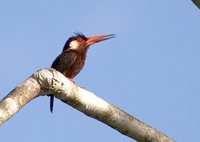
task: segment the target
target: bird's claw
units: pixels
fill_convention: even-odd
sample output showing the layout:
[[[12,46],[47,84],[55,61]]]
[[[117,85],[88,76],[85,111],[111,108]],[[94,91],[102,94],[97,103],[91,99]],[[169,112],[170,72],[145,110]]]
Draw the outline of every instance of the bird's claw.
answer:
[[[74,84],[75,84],[75,81],[71,78],[67,78]]]

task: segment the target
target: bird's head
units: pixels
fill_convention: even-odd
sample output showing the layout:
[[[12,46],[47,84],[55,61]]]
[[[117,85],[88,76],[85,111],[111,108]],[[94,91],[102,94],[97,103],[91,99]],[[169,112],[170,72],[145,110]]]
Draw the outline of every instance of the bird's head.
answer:
[[[64,46],[63,51],[68,50],[87,50],[89,46],[95,43],[110,39],[110,38],[114,38],[115,36],[114,34],[102,35],[87,37],[80,33],[75,33],[75,36],[70,37],[67,41]]]

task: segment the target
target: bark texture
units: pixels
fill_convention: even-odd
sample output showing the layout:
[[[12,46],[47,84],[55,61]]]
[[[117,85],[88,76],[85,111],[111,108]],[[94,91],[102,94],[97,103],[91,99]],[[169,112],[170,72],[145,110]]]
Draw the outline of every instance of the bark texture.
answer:
[[[103,100],[92,93],[87,91],[82,88],[78,87],[70,81],[60,73],[53,69],[44,69],[39,71],[34,74],[29,78],[21,85],[17,87],[6,96],[0,103],[0,124],[2,124],[11,117],[18,111],[27,103],[38,96],[46,94],[54,94],[56,98],[57,98],[66,103],[85,114],[102,122],[113,128],[123,134],[138,141],[143,142],[173,142],[173,140],[168,137],[164,134],[146,124],[123,111],[116,107]]]
[[[10,118],[16,113],[26,104],[33,99],[40,95],[40,90],[41,92],[40,86],[36,80],[32,77],[31,77],[25,81],[20,85],[15,88],[5,97],[0,101],[0,125],[2,124]]]

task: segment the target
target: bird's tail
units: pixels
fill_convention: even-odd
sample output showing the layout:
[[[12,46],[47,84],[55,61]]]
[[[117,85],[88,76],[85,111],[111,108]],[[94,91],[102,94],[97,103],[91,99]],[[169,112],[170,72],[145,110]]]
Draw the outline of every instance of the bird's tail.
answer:
[[[52,95],[50,95],[50,111],[52,114],[53,110],[54,100],[54,96]]]

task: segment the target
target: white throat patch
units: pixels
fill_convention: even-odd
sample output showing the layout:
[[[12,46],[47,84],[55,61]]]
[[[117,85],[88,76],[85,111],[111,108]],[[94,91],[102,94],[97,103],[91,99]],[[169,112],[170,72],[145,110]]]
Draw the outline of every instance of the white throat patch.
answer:
[[[70,49],[77,49],[79,45],[79,43],[75,40],[71,42],[70,41],[69,47],[70,45]]]

